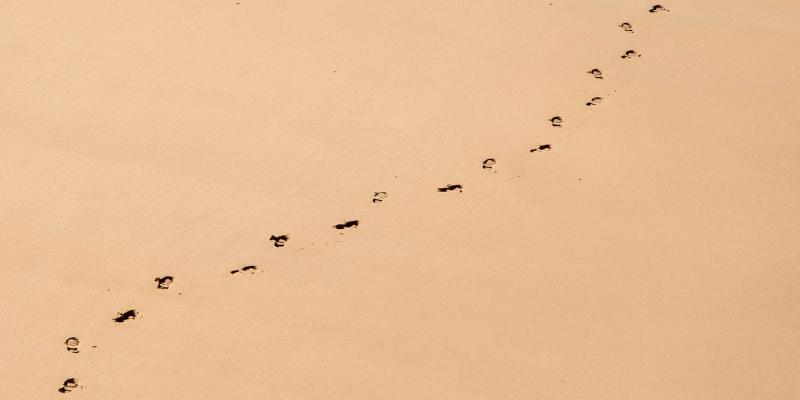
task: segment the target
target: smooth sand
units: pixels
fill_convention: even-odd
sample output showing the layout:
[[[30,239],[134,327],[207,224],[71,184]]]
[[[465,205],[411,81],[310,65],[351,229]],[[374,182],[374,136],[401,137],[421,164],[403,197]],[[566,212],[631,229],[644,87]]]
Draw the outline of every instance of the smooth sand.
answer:
[[[800,398],[800,90],[800,3],[793,0],[676,0],[663,3],[671,12],[649,14],[652,3],[638,0],[450,1],[198,1],[6,1],[0,5],[0,204],[1,308],[0,399],[21,399],[791,399]],[[168,290],[159,290],[154,279],[167,274],[176,278]],[[111,319],[132,308],[140,317],[117,324]],[[269,236],[289,233],[287,245],[276,249]],[[56,390],[71,377],[80,386],[63,395]],[[332,226],[355,218],[360,226],[338,232]],[[79,337],[79,354],[67,351],[64,340]],[[436,192],[445,184],[462,184],[463,192]],[[228,272],[246,265],[258,265],[257,274]],[[389,192],[382,204],[371,202],[375,191]],[[593,67],[604,71],[603,81],[585,73]],[[480,167],[490,157],[498,161],[491,172]],[[549,117],[562,116],[562,128],[551,127]],[[584,103],[599,95],[604,102],[588,108]],[[631,48],[643,57],[620,59]],[[617,26],[630,21],[634,34]],[[551,151],[528,152],[547,143]]]

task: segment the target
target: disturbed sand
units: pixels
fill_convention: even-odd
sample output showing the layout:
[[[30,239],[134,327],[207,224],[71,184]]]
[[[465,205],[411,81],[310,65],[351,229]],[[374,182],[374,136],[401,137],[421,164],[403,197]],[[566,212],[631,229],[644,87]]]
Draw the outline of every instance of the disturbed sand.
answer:
[[[790,0],[673,0],[651,13],[654,3],[635,0],[325,2],[317,1],[146,2],[12,1],[0,5],[0,179],[1,341],[0,399],[792,399],[800,397],[800,54],[800,3]]]

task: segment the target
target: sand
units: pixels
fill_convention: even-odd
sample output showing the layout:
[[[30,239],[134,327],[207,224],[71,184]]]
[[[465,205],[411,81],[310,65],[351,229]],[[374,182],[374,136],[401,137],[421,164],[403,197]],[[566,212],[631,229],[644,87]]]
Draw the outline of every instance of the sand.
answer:
[[[0,5],[0,168],[1,341],[0,399],[800,399],[800,117],[800,3],[790,0],[672,0],[663,4],[670,12],[647,12],[655,4],[638,0],[450,1],[200,1],[7,1]],[[601,69],[603,80],[586,72]]]

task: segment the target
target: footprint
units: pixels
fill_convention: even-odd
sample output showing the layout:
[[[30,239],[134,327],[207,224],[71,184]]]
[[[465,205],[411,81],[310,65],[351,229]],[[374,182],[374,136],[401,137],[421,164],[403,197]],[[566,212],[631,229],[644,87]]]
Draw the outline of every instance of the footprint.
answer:
[[[57,390],[61,393],[65,393],[70,392],[74,389],[78,387],[78,386],[77,382],[75,378],[70,378],[66,380],[65,380],[61,388]]]
[[[463,186],[459,184],[448,184],[447,186],[441,187],[436,190],[439,192],[447,192],[457,190],[460,192],[463,192]]]
[[[657,4],[653,6],[652,7],[649,11],[651,13],[665,12],[669,12],[669,9],[668,9],[663,6],[659,4]]]
[[[602,98],[600,97],[593,97],[590,101],[586,103],[586,106],[592,106],[600,104],[602,102]]]
[[[484,160],[482,166],[483,169],[488,170],[492,170],[495,165],[496,165],[496,160],[492,158],[487,158],[489,159]]]
[[[289,235],[283,234],[285,235],[277,235],[279,236],[273,235],[272,234],[269,240],[274,241],[274,246],[277,247],[284,247],[286,243],[289,239]]]
[[[169,275],[161,277],[156,277],[155,280],[157,283],[157,288],[160,289],[168,289],[169,287],[172,283],[175,277],[171,276],[167,276]]]
[[[374,195],[372,201],[374,203],[380,203],[384,201],[384,200],[388,198],[388,193],[386,192],[374,192]]]
[[[638,53],[634,50],[627,50],[621,57],[621,58],[626,59],[630,58],[641,57],[641,54]]]
[[[536,152],[547,151],[551,150],[551,145],[549,144],[545,144],[541,145],[536,148],[530,150],[531,153]]]
[[[624,31],[632,33],[634,32],[631,24],[627,22],[624,22],[622,23],[618,26],[624,30]]]
[[[250,266],[246,266],[239,269],[232,270],[231,269],[230,274],[235,274],[241,272],[245,272],[250,271],[251,274],[254,274],[258,268],[258,267],[251,265]]]
[[[593,75],[594,78],[599,79],[603,79],[603,75],[601,71],[600,70],[595,68],[587,72],[588,73],[592,75]]]
[[[348,228],[354,227],[358,227],[359,225],[359,220],[350,220],[352,221],[347,221],[343,223],[337,224],[333,226],[334,229],[341,230]]]
[[[557,127],[561,127],[563,120],[560,116],[555,116],[550,119],[552,126]]]
[[[134,310],[129,310],[122,313],[118,313],[117,317],[113,319],[115,322],[120,323],[124,322],[130,319],[136,319],[138,315],[138,313]]]
[[[75,353],[79,353],[78,347],[80,342],[78,338],[76,337],[69,337],[65,342],[66,347],[68,352]]]

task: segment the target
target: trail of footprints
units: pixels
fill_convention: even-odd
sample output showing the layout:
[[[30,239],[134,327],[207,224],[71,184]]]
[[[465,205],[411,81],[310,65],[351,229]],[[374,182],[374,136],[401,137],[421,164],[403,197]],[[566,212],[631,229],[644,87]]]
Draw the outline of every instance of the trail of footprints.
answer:
[[[111,320],[117,324],[123,324],[140,317],[139,311],[130,309],[119,313]],[[65,380],[58,389],[58,392],[66,394],[84,386],[78,384],[77,378],[72,377]],[[169,275],[165,275],[154,278],[156,290],[168,290],[173,283],[175,278]],[[73,354],[79,354],[80,339],[74,336],[66,339],[64,343],[67,352]],[[274,234],[269,237],[275,248],[284,248],[289,240],[289,234]],[[341,231],[359,227],[360,222],[357,218],[333,225],[333,229]],[[232,275],[255,274],[260,270],[254,265],[249,265],[228,271]],[[462,193],[464,188],[461,184],[447,184],[436,189],[438,193],[457,192]],[[496,158],[485,158],[482,163],[482,169],[493,173],[497,163]],[[388,192],[380,191],[373,194],[372,203],[379,204],[387,200],[389,196]],[[561,128],[565,122],[563,116],[555,115],[548,119],[552,127]],[[661,4],[655,4],[647,11],[653,14],[670,12],[671,11]],[[631,49],[626,51],[621,55],[621,59],[629,59],[638,58],[643,56],[635,50]],[[541,144],[529,150],[530,153],[537,153],[549,151],[553,148],[550,144]],[[597,68],[593,68],[586,72],[595,79],[604,80],[603,72]],[[625,32],[634,33],[633,26],[630,22],[623,22],[617,26]],[[602,103],[602,97],[596,96],[584,104],[588,107],[593,107]]]

